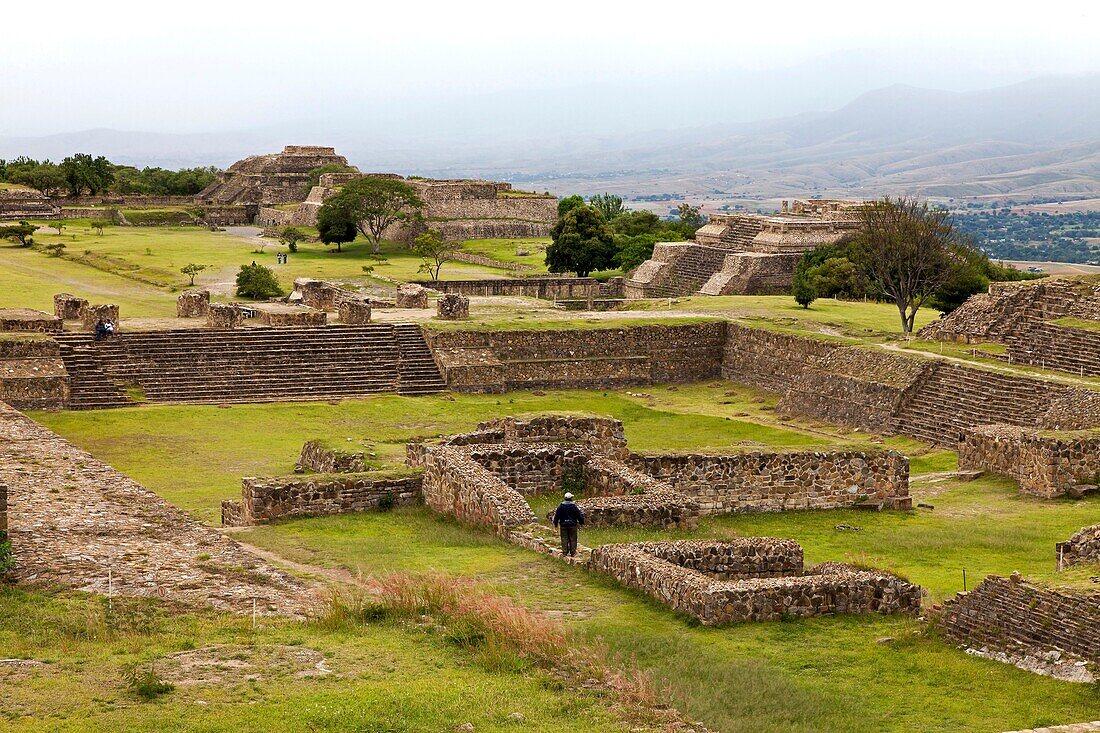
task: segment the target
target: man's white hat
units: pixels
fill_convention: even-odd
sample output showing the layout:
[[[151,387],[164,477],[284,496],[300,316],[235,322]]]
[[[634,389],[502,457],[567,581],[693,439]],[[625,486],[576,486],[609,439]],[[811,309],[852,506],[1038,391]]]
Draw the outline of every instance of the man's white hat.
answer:
[[[564,498],[568,500],[572,500],[575,496],[571,493],[569,492],[565,492]]]

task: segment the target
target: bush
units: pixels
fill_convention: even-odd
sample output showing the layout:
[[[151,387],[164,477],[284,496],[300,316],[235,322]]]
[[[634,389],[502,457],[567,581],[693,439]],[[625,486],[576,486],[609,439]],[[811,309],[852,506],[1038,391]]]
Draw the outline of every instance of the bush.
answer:
[[[262,265],[254,264],[241,266],[236,278],[236,296],[257,299],[276,297],[283,295],[283,291],[275,274],[270,268]]]
[[[390,511],[396,506],[396,499],[393,493],[388,491],[379,498],[378,509],[381,511]]]
[[[0,532],[0,576],[14,570],[15,565],[10,542],[5,533]]]
[[[151,665],[144,665],[132,664],[123,669],[123,678],[131,692],[138,698],[147,702],[155,699],[174,690],[175,686],[164,681],[156,674]]]

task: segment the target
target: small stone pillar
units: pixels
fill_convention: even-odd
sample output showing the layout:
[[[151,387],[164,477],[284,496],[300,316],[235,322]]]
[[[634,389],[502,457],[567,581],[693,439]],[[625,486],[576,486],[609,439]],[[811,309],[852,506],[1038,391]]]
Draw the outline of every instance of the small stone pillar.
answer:
[[[457,320],[469,318],[469,298],[455,293],[449,293],[441,296],[437,302],[437,313],[439,318],[445,320]]]
[[[119,315],[119,305],[105,304],[103,305],[88,305],[83,308],[80,315],[82,328],[94,331],[99,322],[111,323],[116,331],[120,328]]]
[[[396,307],[401,308],[412,308],[423,309],[428,307],[428,300],[427,289],[414,283],[405,283],[398,288],[396,300]]]
[[[369,300],[346,300],[339,305],[339,318],[340,322],[350,325],[357,325],[370,323],[371,317],[371,306]]]
[[[299,278],[294,281],[294,292],[299,294],[301,303],[310,307],[324,311],[337,311],[337,302],[341,289],[336,285],[330,282],[306,278]]]
[[[81,319],[81,315],[83,311],[88,305],[88,300],[77,297],[67,293],[60,293],[53,296],[55,316],[63,320],[76,320]]]
[[[214,303],[209,305],[207,315],[207,324],[210,328],[225,329],[232,329],[240,326],[243,319],[243,315],[240,309],[233,305]]]
[[[189,290],[182,293],[177,299],[177,317],[184,318],[203,317],[207,316],[210,305],[210,294],[209,290]]]

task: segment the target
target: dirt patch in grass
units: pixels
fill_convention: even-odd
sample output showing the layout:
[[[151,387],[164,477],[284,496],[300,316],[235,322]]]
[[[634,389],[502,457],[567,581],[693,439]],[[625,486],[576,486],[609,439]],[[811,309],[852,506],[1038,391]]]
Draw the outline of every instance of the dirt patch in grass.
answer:
[[[213,685],[224,686],[256,681],[286,678],[312,678],[328,676],[334,673],[323,654],[313,649],[295,646],[250,647],[233,645],[215,645],[168,655],[155,663],[157,673],[167,682],[181,686]]]

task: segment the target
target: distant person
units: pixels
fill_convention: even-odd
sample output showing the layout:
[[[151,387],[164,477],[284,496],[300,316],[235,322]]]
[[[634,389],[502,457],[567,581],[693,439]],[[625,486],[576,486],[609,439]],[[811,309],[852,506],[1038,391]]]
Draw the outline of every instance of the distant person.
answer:
[[[102,319],[97,322],[95,328],[95,332],[94,341],[100,341],[106,338],[108,334],[106,326]]]
[[[564,500],[557,508],[554,513],[553,520],[554,526],[559,528],[560,533],[563,556],[575,557],[578,543],[578,527],[584,524],[584,515],[582,510],[574,501],[573,493],[566,492],[564,496]]]
[[[106,321],[104,325],[105,333],[105,337],[109,337],[113,335],[115,328],[114,324],[110,321]]]

